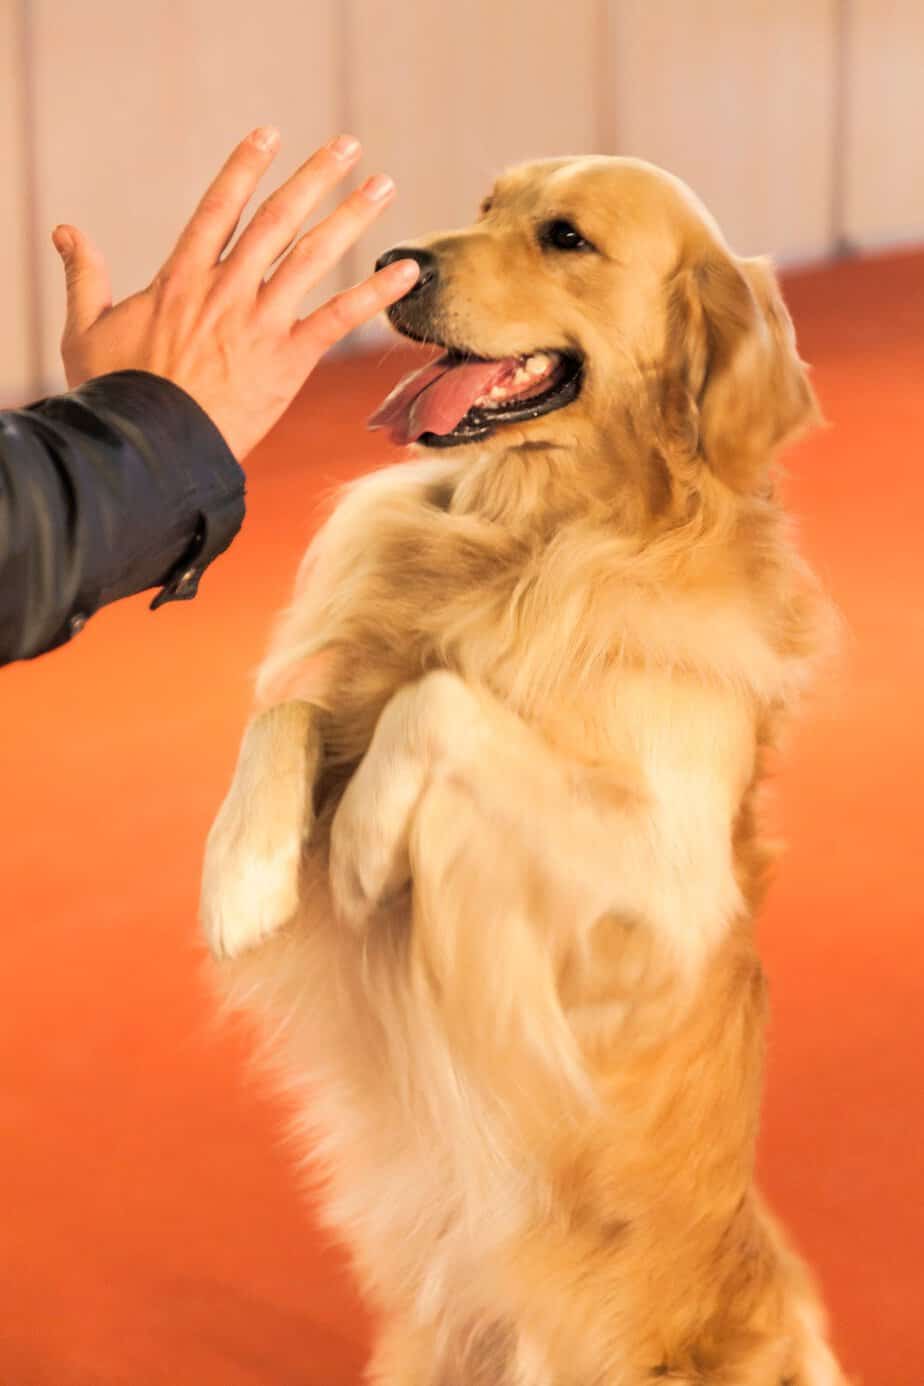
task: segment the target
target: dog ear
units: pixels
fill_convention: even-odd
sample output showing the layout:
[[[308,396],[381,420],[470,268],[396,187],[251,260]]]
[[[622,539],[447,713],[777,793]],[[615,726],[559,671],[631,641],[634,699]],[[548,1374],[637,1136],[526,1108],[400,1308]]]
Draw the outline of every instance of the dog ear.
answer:
[[[739,260],[720,250],[706,259],[679,272],[672,285],[668,319],[668,377],[683,389],[695,423],[699,456],[733,489],[747,491],[758,485],[767,462],[778,448],[810,424],[820,421],[820,412],[803,363],[798,356],[793,327],[770,263],[763,259]]]

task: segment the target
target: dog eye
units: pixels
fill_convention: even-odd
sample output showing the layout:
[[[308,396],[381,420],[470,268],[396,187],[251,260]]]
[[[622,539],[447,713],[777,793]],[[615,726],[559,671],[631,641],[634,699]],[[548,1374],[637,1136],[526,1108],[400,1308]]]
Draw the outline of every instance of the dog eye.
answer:
[[[583,252],[592,251],[596,248],[588,241],[572,223],[563,219],[556,219],[546,223],[540,228],[539,239],[542,247],[562,251],[574,251]]]

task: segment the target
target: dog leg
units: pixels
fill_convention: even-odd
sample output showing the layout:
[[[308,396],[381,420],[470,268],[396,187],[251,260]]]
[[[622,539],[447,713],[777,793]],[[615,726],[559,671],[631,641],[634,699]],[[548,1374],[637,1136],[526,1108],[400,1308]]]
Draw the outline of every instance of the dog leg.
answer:
[[[369,748],[347,788],[334,819],[331,836],[330,879],[334,906],[341,920],[356,929],[364,927],[377,907],[409,881],[409,834],[411,821],[443,742],[450,736],[461,737],[477,715],[477,701],[462,682],[450,673],[434,673],[396,693],[382,712]]]
[[[428,838],[443,840],[448,851],[475,834],[472,860],[497,866],[508,877],[515,841],[554,872],[556,854],[562,857],[562,883],[575,907],[585,893],[592,918],[617,904],[608,885],[614,857],[610,828],[615,814],[624,815],[627,798],[620,788],[597,794],[581,767],[569,765],[512,713],[448,672],[433,673],[395,695],[382,713],[369,748],[345,792],[332,825],[330,879],[335,907],[344,922],[361,929],[390,894],[410,883],[411,821],[426,821]],[[583,890],[572,878],[577,864],[585,866]],[[489,872],[495,896],[501,883],[494,869]]]
[[[293,701],[274,706],[254,717],[245,733],[232,783],[208,836],[203,870],[200,916],[209,946],[216,958],[231,958],[260,943],[290,919],[297,908],[302,850],[312,831],[312,789],[321,761],[320,738],[313,708],[307,702]]]

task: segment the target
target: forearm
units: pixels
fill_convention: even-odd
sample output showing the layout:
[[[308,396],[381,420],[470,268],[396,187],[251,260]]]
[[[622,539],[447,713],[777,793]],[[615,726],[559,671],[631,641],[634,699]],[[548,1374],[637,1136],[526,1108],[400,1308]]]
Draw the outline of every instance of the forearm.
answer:
[[[229,544],[240,525],[244,510],[244,476],[217,429],[190,397],[170,382],[146,373],[126,371],[92,380],[69,395],[52,398],[0,418],[0,663],[33,656],[67,641],[101,605],[157,585],[163,588],[153,604],[194,596],[203,569]]]

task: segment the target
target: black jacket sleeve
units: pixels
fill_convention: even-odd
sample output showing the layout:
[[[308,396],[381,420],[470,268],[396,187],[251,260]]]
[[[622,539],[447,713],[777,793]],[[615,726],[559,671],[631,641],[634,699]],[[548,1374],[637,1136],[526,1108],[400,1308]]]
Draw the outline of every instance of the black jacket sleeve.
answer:
[[[144,372],[126,371],[98,378],[73,391],[0,416],[0,664],[40,654],[70,639],[103,604],[157,585],[162,589],[151,605],[194,597],[203,569],[230,544],[244,517],[244,475],[214,424],[184,391],[165,379]]]

